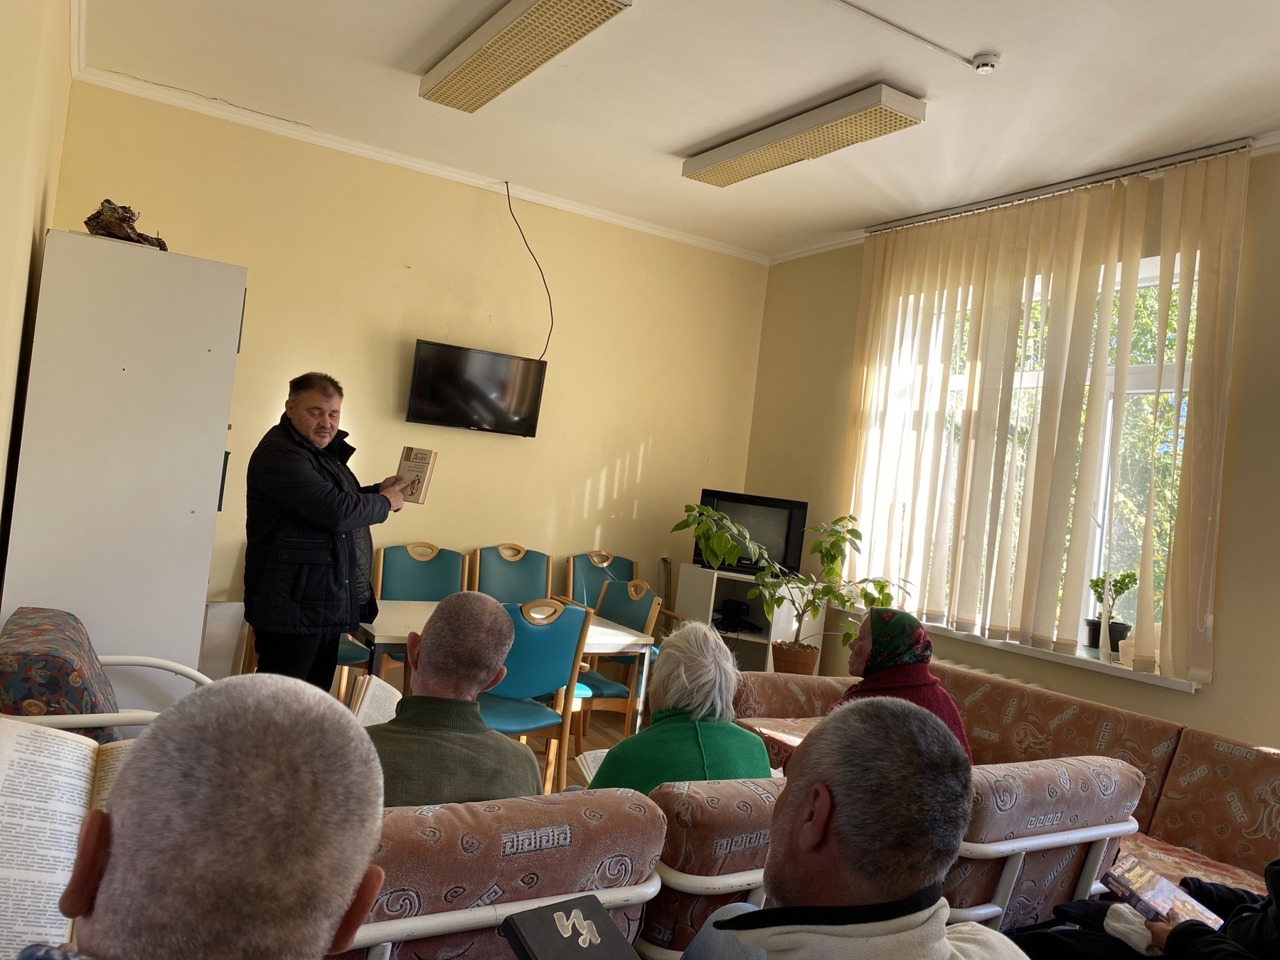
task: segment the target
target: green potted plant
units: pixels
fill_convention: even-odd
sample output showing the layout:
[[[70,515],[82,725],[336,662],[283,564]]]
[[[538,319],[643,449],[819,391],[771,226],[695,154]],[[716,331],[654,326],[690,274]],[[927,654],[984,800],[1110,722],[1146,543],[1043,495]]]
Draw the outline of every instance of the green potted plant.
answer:
[[[1138,585],[1137,572],[1127,571],[1112,577],[1107,570],[1101,575],[1090,580],[1089,585],[1099,608],[1099,618],[1087,618],[1085,622],[1087,629],[1087,653],[1091,658],[1098,658],[1102,621],[1107,619],[1110,644],[1113,653],[1119,653],[1119,643],[1127,638],[1132,629],[1132,625],[1111,618],[1117,600]]]
[[[759,568],[748,597],[760,599],[765,616],[772,620],[785,601],[797,612],[795,633],[790,640],[774,642],[772,653],[776,672],[812,673],[821,649],[800,639],[806,619],[823,617],[830,605],[850,612],[860,600],[866,606],[891,606],[894,602],[892,587],[899,586],[882,577],[868,577],[848,582],[842,577],[848,551],[860,552],[861,533],[852,514],[805,528],[816,536],[809,553],[818,557],[820,569],[818,576],[786,570],[774,561],[763,546],[752,539],[748,530],[722,513],[701,504],[687,504],[684,518],[673,527],[673,532],[691,529],[704,560],[714,567],[736,564],[744,552]],[[852,641],[855,630],[847,627],[840,631],[845,645]]]

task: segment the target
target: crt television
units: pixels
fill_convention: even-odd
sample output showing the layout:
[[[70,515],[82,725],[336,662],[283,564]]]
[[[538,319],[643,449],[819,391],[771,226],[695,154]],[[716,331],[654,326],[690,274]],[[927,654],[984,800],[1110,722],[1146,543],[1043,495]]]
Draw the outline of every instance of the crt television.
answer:
[[[770,558],[787,570],[797,573],[803,558],[803,543],[807,512],[807,502],[716,490],[703,489],[700,503],[724,514],[747,529],[752,539],[764,546]],[[735,568],[747,571],[753,571],[759,566],[744,552],[739,558]],[[693,561],[699,565],[707,566],[695,542]]]
[[[406,416],[408,422],[447,426],[528,437],[536,435],[546,366],[544,361],[419,339],[416,344]]]

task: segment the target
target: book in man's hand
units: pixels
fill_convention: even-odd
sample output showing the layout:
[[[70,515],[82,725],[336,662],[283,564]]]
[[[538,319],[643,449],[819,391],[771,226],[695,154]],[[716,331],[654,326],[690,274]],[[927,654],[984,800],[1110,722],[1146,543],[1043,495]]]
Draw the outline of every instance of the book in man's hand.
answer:
[[[365,674],[356,678],[352,687],[351,711],[362,726],[369,726],[384,723],[394,719],[398,702],[403,698],[401,692],[392,685],[378,677],[370,674]]]
[[[405,501],[411,503],[424,503],[438,456],[436,452],[430,449],[404,446],[396,474],[411,482],[401,491]]]
[[[0,905],[0,956],[11,957],[32,943],[59,944],[71,940],[73,923],[59,913],[58,900],[71,875],[81,824],[88,810],[105,808],[106,797],[128,753],[132,740],[102,744],[75,732],[54,729],[0,717]]]
[[[1126,854],[1118,858],[1111,868],[1101,876],[1102,883],[1123,902],[1127,903],[1148,920],[1168,921],[1170,909],[1176,906],[1183,918],[1200,920],[1217,930],[1224,921],[1193,898],[1187,892],[1158,873],[1149,865],[1135,856]]]
[[[595,896],[589,894],[541,907],[510,914],[499,926],[499,931],[507,940],[515,956],[521,960],[566,960],[571,957],[586,960],[638,960],[639,955],[619,930],[608,913]]]

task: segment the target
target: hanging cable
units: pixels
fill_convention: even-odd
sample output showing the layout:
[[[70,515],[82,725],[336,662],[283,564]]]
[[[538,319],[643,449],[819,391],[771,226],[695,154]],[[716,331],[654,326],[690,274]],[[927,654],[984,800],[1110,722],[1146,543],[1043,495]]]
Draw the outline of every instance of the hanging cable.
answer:
[[[546,293],[550,318],[550,324],[543,350],[537,359],[542,360],[545,356],[555,324],[554,315],[554,309],[551,295],[544,272],[526,237],[524,232],[515,214],[512,206],[509,181],[504,181],[507,203],[509,212],[531,257],[536,265],[542,280]]]

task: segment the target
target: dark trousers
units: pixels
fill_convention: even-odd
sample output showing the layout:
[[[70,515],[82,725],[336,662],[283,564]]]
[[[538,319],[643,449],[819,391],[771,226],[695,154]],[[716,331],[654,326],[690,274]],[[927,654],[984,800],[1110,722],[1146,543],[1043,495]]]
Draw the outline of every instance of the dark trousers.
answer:
[[[295,634],[255,633],[254,644],[258,659],[257,672],[280,674],[297,678],[315,685],[327,692],[331,689],[338,656],[340,632],[321,634]]]

